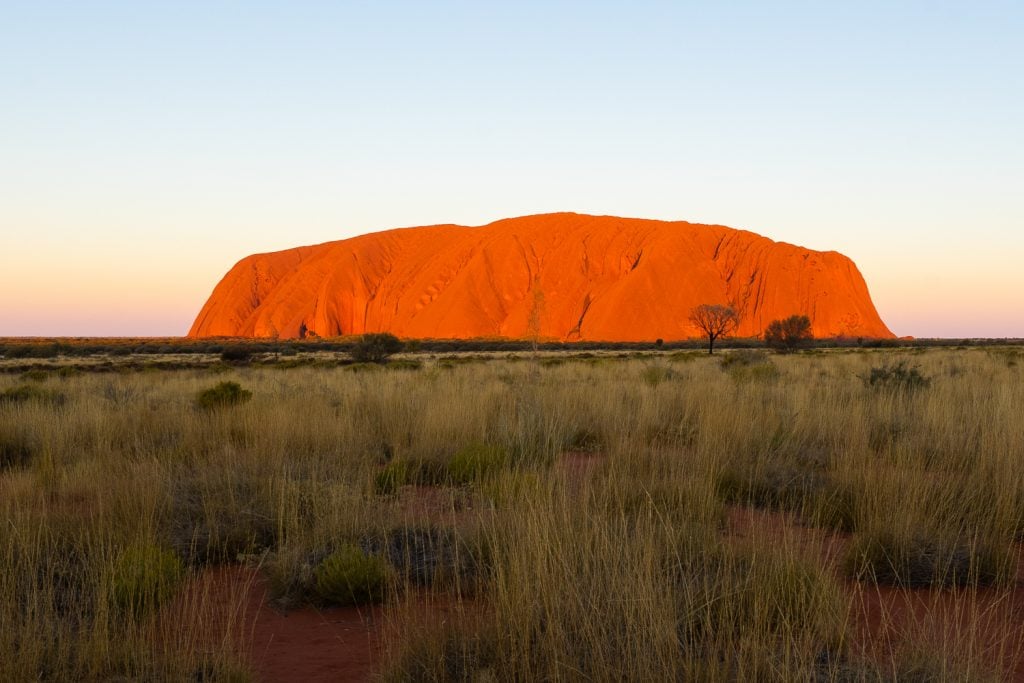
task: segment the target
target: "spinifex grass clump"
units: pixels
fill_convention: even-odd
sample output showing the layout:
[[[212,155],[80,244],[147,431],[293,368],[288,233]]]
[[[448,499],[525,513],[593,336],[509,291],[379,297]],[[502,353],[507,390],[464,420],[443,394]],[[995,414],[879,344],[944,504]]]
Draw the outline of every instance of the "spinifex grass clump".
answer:
[[[965,538],[939,532],[900,534],[888,529],[877,529],[862,533],[850,547],[844,560],[844,568],[849,576],[882,584],[911,588],[992,585],[1008,579],[1012,567],[1007,549],[980,538]]]
[[[421,459],[403,459],[393,460],[377,473],[374,479],[374,491],[379,495],[391,495],[397,492],[400,487],[409,485],[432,486],[440,486],[450,482],[450,475],[446,463],[437,460]]]
[[[38,448],[25,431],[12,429],[0,431],[0,471],[7,468],[20,468],[28,466],[37,452]]]
[[[450,481],[455,484],[468,484],[480,481],[494,474],[506,466],[508,459],[507,452],[502,447],[477,442],[465,446],[456,452],[447,463],[447,470]]]
[[[263,479],[254,473],[240,467],[232,471],[208,465],[203,472],[178,475],[169,492],[170,504],[164,527],[168,543],[191,565],[196,566],[236,562],[248,555],[259,553],[274,545],[278,527],[274,513],[277,501]]]
[[[778,369],[765,351],[753,349],[738,349],[731,352],[721,360],[720,367],[736,382],[748,381],[768,381],[776,379],[779,373]]]
[[[812,524],[848,531],[854,529],[856,518],[855,511],[856,497],[850,488],[841,484],[824,469],[811,467],[805,463],[781,462],[755,463],[743,468],[736,464],[726,467],[718,479],[718,491],[725,501],[738,504],[800,513]]]
[[[158,607],[175,593],[184,574],[184,565],[175,553],[152,544],[140,543],[128,547],[119,555],[112,568],[110,579],[110,595],[111,603],[118,611],[138,616]]]
[[[902,360],[895,363],[871,368],[870,373],[864,380],[867,386],[878,389],[899,390],[909,392],[927,388],[932,380],[922,374],[917,366],[910,366],[906,361]]]
[[[239,383],[231,381],[224,381],[209,389],[200,392],[196,397],[196,406],[207,410],[212,409],[237,405],[247,402],[252,398],[252,392],[242,388]]]
[[[51,390],[35,385],[26,384],[6,389],[0,393],[0,406],[7,404],[17,404],[35,402],[56,406],[63,405],[66,399],[64,394],[55,390]]]
[[[356,605],[377,603],[383,600],[387,583],[388,566],[386,562],[378,556],[367,554],[359,546],[352,544],[345,544],[328,556],[314,569],[315,590],[318,597],[326,603],[338,605]]]
[[[491,558],[486,538],[481,535],[468,536],[451,527],[427,526],[393,528],[386,532],[368,537],[361,542],[361,546],[370,554],[385,558],[403,581],[422,587],[444,587],[470,593],[487,573]]]

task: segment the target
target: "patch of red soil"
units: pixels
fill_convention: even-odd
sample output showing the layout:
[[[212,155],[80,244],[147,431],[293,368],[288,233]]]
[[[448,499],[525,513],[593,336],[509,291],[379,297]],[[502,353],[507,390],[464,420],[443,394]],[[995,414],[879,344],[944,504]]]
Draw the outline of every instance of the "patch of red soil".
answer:
[[[254,615],[249,660],[260,681],[327,681],[350,682],[370,680],[379,657],[378,636],[383,619],[380,607],[341,607],[319,610],[309,607],[282,612],[268,606],[265,584],[258,579],[249,595]]]
[[[573,486],[573,490],[577,490],[593,473],[596,469],[606,458],[603,454],[587,451],[564,451],[556,461],[557,470]]]
[[[204,620],[205,633],[201,637],[211,645],[226,638],[237,643],[238,657],[249,666],[259,680],[267,683],[298,681],[308,682],[323,681],[353,682],[370,680],[380,659],[380,634],[384,620],[381,607],[342,607],[319,610],[309,607],[280,612],[270,605],[267,581],[255,567],[234,566],[209,569],[193,581],[167,615],[169,620],[189,618]]]

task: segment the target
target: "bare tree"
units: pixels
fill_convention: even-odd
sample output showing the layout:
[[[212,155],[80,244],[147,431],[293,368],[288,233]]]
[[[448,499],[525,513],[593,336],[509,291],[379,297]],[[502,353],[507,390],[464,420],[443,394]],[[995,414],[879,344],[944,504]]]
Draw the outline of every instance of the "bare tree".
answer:
[[[703,304],[696,307],[690,312],[689,319],[693,324],[702,330],[709,340],[709,354],[713,354],[715,340],[730,333],[739,325],[739,317],[735,309],[731,306],[715,304]]]

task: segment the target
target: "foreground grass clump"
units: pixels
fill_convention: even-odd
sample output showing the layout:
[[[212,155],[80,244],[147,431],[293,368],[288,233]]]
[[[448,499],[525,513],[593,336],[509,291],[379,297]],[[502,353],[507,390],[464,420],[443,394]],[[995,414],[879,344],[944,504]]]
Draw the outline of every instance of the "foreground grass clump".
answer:
[[[453,455],[446,465],[449,478],[454,484],[468,484],[482,480],[494,474],[506,466],[508,459],[507,452],[502,447],[481,443],[472,443],[462,448]]]
[[[0,432],[0,471],[9,468],[22,468],[28,466],[36,455],[37,447],[25,432],[12,430]]]
[[[252,397],[252,392],[242,388],[239,383],[231,381],[224,381],[209,389],[199,392],[195,400],[197,406],[206,410],[217,408],[238,405],[249,401]]]
[[[870,374],[865,378],[865,384],[871,388],[897,390],[911,392],[927,388],[931,382],[930,378],[923,375],[918,367],[909,365],[906,361],[901,360],[895,363],[871,368]]]
[[[739,467],[734,464],[724,469],[718,480],[718,491],[726,502],[798,513],[812,524],[851,532],[856,526],[856,496],[852,490],[836,481],[833,475],[819,468],[793,463],[774,463],[755,465],[746,467]]]
[[[986,543],[982,540],[919,534],[903,535],[884,529],[862,533],[849,549],[844,560],[844,569],[850,577],[882,584],[912,588],[935,587],[987,586],[1008,580],[1012,566],[1008,556],[1008,549]]]
[[[129,613],[138,616],[158,607],[169,599],[175,592],[184,574],[184,565],[175,553],[151,544],[135,544],[125,549],[118,557],[111,572],[111,600],[114,607],[121,613]]]
[[[450,481],[450,475],[446,463],[437,460],[421,459],[399,459],[391,462],[376,474],[374,481],[374,491],[379,495],[390,495],[396,493],[401,486],[411,485],[432,486],[444,485]]]
[[[26,384],[6,389],[0,393],[0,405],[7,404],[15,404],[31,402],[37,402],[57,406],[61,405],[65,402],[66,396],[60,392],[43,388],[39,386]]]
[[[315,587],[317,596],[325,603],[339,605],[357,605],[378,603],[383,600],[387,582],[387,564],[379,557],[367,554],[356,545],[347,544],[341,547],[325,558],[314,570]]]

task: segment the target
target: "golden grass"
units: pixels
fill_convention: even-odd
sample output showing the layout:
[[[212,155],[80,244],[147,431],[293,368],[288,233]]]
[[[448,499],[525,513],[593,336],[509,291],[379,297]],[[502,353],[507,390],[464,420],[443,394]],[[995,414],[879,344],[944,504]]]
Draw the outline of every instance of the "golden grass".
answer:
[[[247,675],[245,595],[212,595],[211,566],[244,562],[261,565],[281,606],[314,600],[318,565],[342,548],[383,557],[391,568],[385,608],[399,637],[386,640],[382,676],[398,680],[892,680],[918,674],[940,680],[1000,678],[1018,661],[1022,624],[1012,613],[1018,544],[1024,530],[1024,386],[1018,353],[973,350],[808,353],[723,363],[700,352],[479,361],[426,360],[422,367],[274,368],[0,377],[0,393],[30,383],[39,390],[0,404],[0,680],[50,679],[243,680]],[[870,369],[906,360],[932,381],[927,387],[869,386]],[[200,409],[195,396],[223,381],[236,381],[253,396],[247,403]],[[380,485],[380,473],[395,462],[432,468],[431,486]],[[445,597],[449,618],[441,625],[411,606],[425,591]],[[130,564],[142,555],[167,568],[181,561],[184,575],[168,570],[158,584]],[[737,509],[763,508],[768,524],[739,529],[729,515]],[[892,606],[924,599],[925,608]]]

